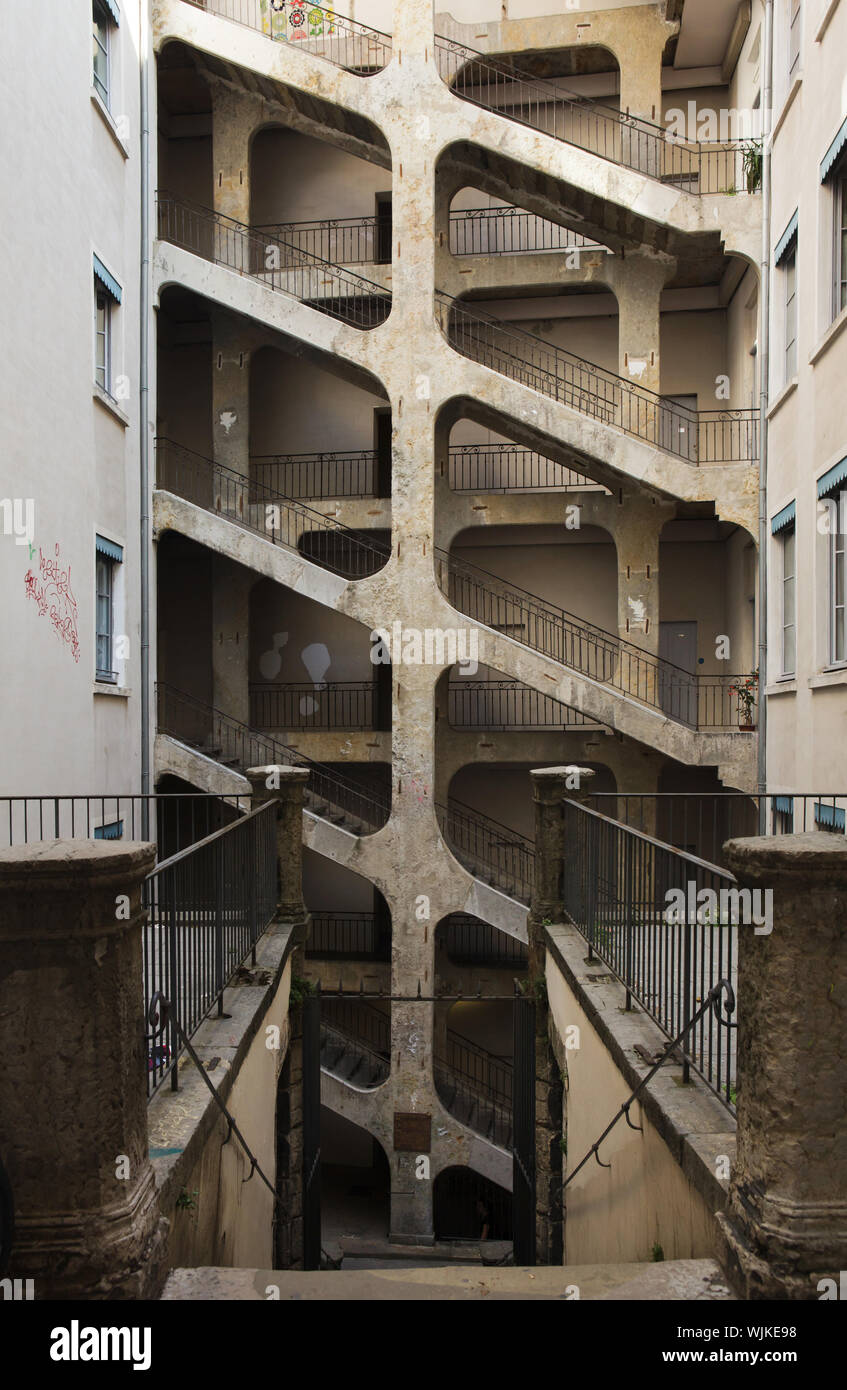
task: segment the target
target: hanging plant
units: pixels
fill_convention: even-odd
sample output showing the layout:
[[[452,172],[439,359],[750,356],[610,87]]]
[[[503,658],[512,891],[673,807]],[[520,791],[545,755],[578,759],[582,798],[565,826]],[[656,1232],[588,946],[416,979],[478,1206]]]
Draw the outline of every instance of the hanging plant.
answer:
[[[746,143],[743,147],[742,159],[748,193],[756,193],[760,188],[762,183],[763,157],[762,142],[753,140]]]

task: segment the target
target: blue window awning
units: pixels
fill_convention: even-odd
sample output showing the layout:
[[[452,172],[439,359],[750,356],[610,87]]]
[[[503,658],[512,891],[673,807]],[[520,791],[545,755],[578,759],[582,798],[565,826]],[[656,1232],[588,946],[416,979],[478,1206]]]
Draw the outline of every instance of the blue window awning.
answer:
[[[120,12],[117,0],[102,0],[112,19],[113,22],[117,27],[120,23]]]
[[[847,478],[847,456],[838,463],[828,470],[817,482],[817,495],[818,499],[829,496],[838,489],[840,484]]]
[[[95,254],[93,258],[93,266],[95,278],[100,282],[116,303],[120,304],[122,300],[122,290],[119,284]]]
[[[774,808],[776,812],[785,815],[793,815],[793,796],[780,796],[778,795],[774,797]]]
[[[793,215],[778,242],[774,254],[774,264],[778,265],[793,248],[797,242],[799,213],[797,209]]]
[[[844,831],[847,820],[845,809],[822,803],[815,803],[815,822],[819,825],[837,831]]]
[[[99,535],[96,536],[96,553],[100,554],[115,561],[123,563],[123,547]]]
[[[823,183],[832,171],[838,157],[847,144],[847,119],[845,119],[834,139],[830,145],[820,165],[820,179]]]
[[[123,821],[120,820],[94,828],[94,838],[102,840],[117,840],[122,838],[123,834]]]
[[[796,503],[792,501],[772,518],[771,527],[772,535],[776,535],[781,531],[794,524],[796,517]]]

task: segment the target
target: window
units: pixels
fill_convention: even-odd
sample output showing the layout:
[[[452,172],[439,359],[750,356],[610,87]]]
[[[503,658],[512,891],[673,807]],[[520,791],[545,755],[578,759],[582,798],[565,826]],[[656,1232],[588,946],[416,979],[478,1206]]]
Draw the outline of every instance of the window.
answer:
[[[790,382],[797,373],[797,312],[796,289],[796,240],[793,247],[786,256],[783,265],[783,270],[785,301],[785,383]]]
[[[95,382],[107,394],[112,395],[112,335],[114,306],[120,304],[122,299],[121,287],[96,254],[94,260],[94,288]]]
[[[793,796],[775,796],[772,803],[773,815],[773,835],[790,834],[794,832],[794,817]]]
[[[847,822],[847,816],[844,809],[826,803],[816,802],[814,808],[815,823],[818,828],[834,833],[844,833]]]
[[[795,526],[793,521],[780,532],[782,556],[782,593],[781,616],[782,637],[781,646],[781,675],[786,676],[794,675],[796,668],[796,537]]]
[[[123,548],[99,535],[96,538],[96,681],[118,684],[118,674],[114,669],[114,626],[117,570],[123,559]]]
[[[105,291],[96,291],[95,331],[95,381],[107,394],[111,394],[111,300]]]
[[[832,274],[831,319],[835,318],[847,305],[847,120],[845,120],[827,149],[820,166],[820,179],[831,204],[832,228]],[[824,209],[825,223],[828,209]]]
[[[802,23],[802,0],[788,0],[789,36],[788,52],[789,74],[789,81],[792,81],[800,69],[801,39]]]
[[[123,838],[123,820],[117,820],[94,828],[94,838],[105,840],[117,840]]]
[[[93,0],[92,14],[93,62],[93,85],[107,107],[110,105],[110,29],[113,22],[110,11],[102,0]]]

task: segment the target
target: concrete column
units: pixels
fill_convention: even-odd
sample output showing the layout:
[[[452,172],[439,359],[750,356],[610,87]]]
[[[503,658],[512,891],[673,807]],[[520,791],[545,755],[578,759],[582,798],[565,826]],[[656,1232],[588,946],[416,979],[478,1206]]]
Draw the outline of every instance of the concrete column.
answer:
[[[250,223],[250,167],[249,144],[255,118],[255,107],[251,99],[215,82],[212,86],[212,126],[214,210],[243,224]]]
[[[660,335],[661,295],[665,285],[675,272],[676,260],[661,253],[645,251],[627,251],[624,259],[615,263],[613,277],[613,287],[618,301],[619,319],[619,374],[626,380],[657,394],[660,389]],[[638,421],[639,431],[651,421],[643,413]],[[625,419],[623,425],[630,423]]]
[[[249,477],[249,425],[250,349],[247,337],[237,324],[216,317],[213,328],[212,391],[212,435],[215,462],[244,478]],[[234,479],[228,486],[224,481],[218,489],[222,494],[222,508],[228,512],[247,506],[247,497]]]
[[[667,510],[632,497],[626,497],[618,512],[614,533],[618,568],[618,629],[621,639],[654,655],[658,655],[660,626],[659,567],[659,543],[661,529],[667,518]],[[644,688],[645,673],[638,662],[631,672],[624,661],[621,673],[629,688],[644,698],[653,695],[652,685],[649,691]]]
[[[564,1094],[560,1071],[550,1037],[550,1018],[545,991],[539,987],[545,978],[545,921],[556,923],[563,921],[562,866],[567,847],[562,803],[566,798],[584,799],[594,770],[573,766],[534,770],[530,773],[535,807],[535,882],[528,922],[529,953],[528,986],[536,994],[535,1076],[536,1144],[536,1257],[539,1264],[562,1264],[563,1255],[563,1211],[562,1194],[563,1158],[561,1146]]]
[[[213,705],[224,714],[245,724],[249,724],[249,593],[257,578],[254,573],[215,554],[212,559],[212,649]]]
[[[737,1155],[725,1213],[718,1215],[724,1266],[738,1296],[749,1299],[821,1299],[820,1280],[834,1280],[837,1298],[840,1272],[847,1269],[847,1097],[847,1032],[843,1023],[847,998],[847,925],[843,908],[847,891],[847,844],[843,835],[814,833],[732,840],[725,847],[727,862],[743,889],[773,891],[772,932],[756,936],[752,927],[739,927]]]
[[[308,936],[308,916],[303,897],[302,874],[302,818],[305,788],[309,775],[308,768],[281,765],[248,768],[246,774],[251,784],[253,810],[272,799],[277,803],[277,841],[278,881],[277,922],[291,922],[294,932],[294,946],[291,956],[291,982],[305,977],[305,947]],[[292,1002],[289,1015],[289,1040],[283,1078],[277,1092],[277,1104],[286,1107],[287,1172],[278,1175],[277,1186],[281,1201],[276,1217],[275,1256],[282,1268],[303,1268],[303,1045],[302,1006]]]
[[[154,844],[55,840],[0,850],[0,1147],[15,1199],[16,1227],[9,1275],[34,1280],[36,1299],[141,1299],[157,1297],[164,1275],[166,1221],[160,1218],[147,1138],[147,1066],[142,969],[142,882],[155,863]]]

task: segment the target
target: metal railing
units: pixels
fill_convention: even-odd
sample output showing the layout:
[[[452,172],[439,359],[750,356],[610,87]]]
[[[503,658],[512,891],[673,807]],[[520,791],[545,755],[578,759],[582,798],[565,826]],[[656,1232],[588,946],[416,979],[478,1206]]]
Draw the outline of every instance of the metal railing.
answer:
[[[363,1000],[321,996],[321,1022],[328,1024],[357,1043],[364,1044],[379,1056],[390,1060],[391,1048],[391,1022],[389,1013],[380,1010]]]
[[[343,912],[331,911],[310,911],[310,928],[305,955],[311,959],[334,959],[391,961],[391,936],[390,923],[372,912]]]
[[[160,681],[157,685],[158,731],[172,736],[195,747],[218,760],[243,768],[276,764],[307,767],[310,773],[306,794],[306,806],[320,816],[329,810],[331,818],[337,821],[348,817],[358,828],[356,834],[380,829],[388,821],[391,800],[375,787],[365,785],[301,754],[269,735],[252,729],[209,705]]]
[[[698,792],[640,793],[591,793],[586,802],[593,809],[628,826],[656,836],[659,840],[721,866],[724,858],[723,845],[730,839],[761,834],[775,835],[816,831],[838,831],[847,817],[847,793],[787,793],[749,794],[727,790],[713,793]]]
[[[218,16],[256,30],[275,41],[294,44],[309,55],[326,61],[358,76],[369,76],[383,70],[392,58],[392,36],[336,13],[332,6],[323,7],[312,4],[310,0],[186,0],[190,4]]]
[[[438,927],[438,938],[450,961],[459,965],[481,965],[496,968],[526,969],[528,961],[527,945],[516,938],[469,914],[452,913]]]
[[[570,229],[518,207],[505,206],[457,210],[450,213],[449,222],[450,250],[453,255],[503,255],[559,251],[608,250],[605,246]]]
[[[452,798],[447,806],[436,803],[436,812],[441,830],[457,858],[472,874],[525,904],[529,903],[534,881],[535,847],[530,839]]]
[[[377,729],[378,696],[375,682],[350,681],[314,684],[304,683],[287,684],[267,683],[251,685],[249,689],[250,725],[257,730],[314,729],[368,731]]]
[[[391,295],[375,283],[343,270],[268,233],[261,233],[221,213],[163,191],[157,197],[158,238],[209,261],[261,282],[276,291],[290,295],[308,306],[359,329],[371,329],[384,322],[390,313]]]
[[[584,475],[545,456],[516,444],[495,442],[487,444],[454,445],[449,448],[449,483],[452,490],[459,492],[541,491],[550,489],[608,491],[605,487]]]
[[[291,499],[337,498],[348,497],[374,497],[378,495],[378,454],[371,450],[362,450],[284,455],[252,456],[250,460],[251,477],[256,481],[257,488],[263,488]]]
[[[737,721],[735,686],[739,677],[732,675],[696,676],[592,624],[473,565],[435,548],[436,572],[439,587],[452,605],[471,619],[507,635],[518,642],[660,711],[692,729],[731,729]]]
[[[448,690],[448,719],[452,727],[501,731],[513,728],[528,728],[554,731],[566,728],[603,727],[582,712],[517,681],[509,680],[475,680],[459,678],[450,682]]]
[[[277,902],[276,807],[272,801],[161,863],[146,878],[142,897],[149,916],[142,937],[144,1012],[146,1018],[155,995],[160,994],[168,998],[186,1034],[191,1037],[216,1004],[221,1014],[223,990],[235,971],[251,952],[254,964],[256,943],[273,919]],[[172,1020],[147,1048],[148,1090],[151,1094],[169,1073],[173,1090],[178,1088],[178,1057],[183,1048]]]
[[[720,867],[679,850],[567,799],[563,804],[567,852],[562,864],[563,902],[567,916],[588,942],[591,954],[597,954],[626,988],[628,1009],[634,999],[668,1038],[674,1038],[690,1023],[698,1004],[719,981],[726,978],[737,991],[737,931],[754,929],[752,924],[739,927],[737,907],[727,895],[737,886],[734,877]],[[689,1032],[683,1050],[683,1080],[691,1066],[726,1105],[734,1104],[736,1080],[734,1033],[728,1036],[711,1010]]]
[[[485,1135],[494,1143],[505,1149],[511,1146],[512,1122],[513,1069],[508,1059],[497,1057],[452,1031],[447,1030],[445,1054],[435,1056],[433,1070],[437,1088],[445,1107],[471,1128]]]
[[[462,99],[614,163],[697,195],[747,191],[744,175],[744,142],[689,142],[670,137],[663,127],[578,95],[552,81],[525,73],[510,59],[492,58],[441,36],[434,37],[437,68],[444,82]]]
[[[695,466],[734,462],[753,462],[757,457],[757,412],[751,409],[715,411],[693,411],[533,335],[436,290],[435,297],[435,318],[450,345],[465,357],[545,395],[574,410],[638,438]]]
[[[605,246],[559,224],[517,207],[505,206],[457,210],[449,214],[449,248],[453,255],[501,255],[560,251],[607,250]],[[389,264],[391,260],[390,223],[373,215],[254,224],[253,231],[269,234],[299,251],[341,266],[357,264]]]
[[[73,840],[78,839],[141,840],[156,842],[159,858],[174,854],[235,820],[250,808],[250,796],[221,796],[210,793],[193,793],[24,795],[0,797],[0,848],[51,839]]]
[[[355,579],[371,576],[384,566],[390,556],[390,544],[349,529],[296,501],[170,440],[159,438],[156,449],[157,486],[262,536],[273,543],[287,548],[344,578]]]

